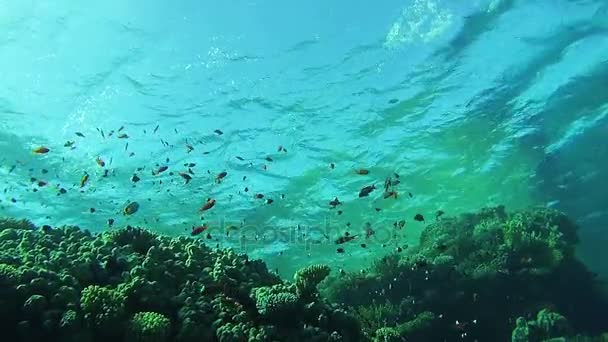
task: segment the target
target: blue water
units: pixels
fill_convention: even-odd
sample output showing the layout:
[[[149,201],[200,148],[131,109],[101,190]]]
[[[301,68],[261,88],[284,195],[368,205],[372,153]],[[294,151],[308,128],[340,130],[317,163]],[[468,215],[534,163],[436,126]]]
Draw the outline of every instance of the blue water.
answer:
[[[0,195],[0,216],[26,217],[38,224],[72,224],[97,232],[127,225],[145,226],[170,235],[189,235],[192,227],[207,223],[211,244],[230,246],[264,259],[286,277],[303,264],[320,261],[346,268],[359,268],[373,257],[415,242],[425,223],[412,220],[418,212],[431,219],[438,209],[451,215],[501,203],[511,209],[540,204],[564,210],[581,225],[580,255],[595,271],[608,272],[605,260],[608,158],[608,6],[605,1],[462,1],[430,0],[369,2],[359,1],[196,1],[162,2],[109,0],[93,2],[4,0],[0,5],[0,169],[3,191]],[[368,221],[384,239],[365,248],[351,247],[339,255],[330,235],[361,234]],[[385,178],[399,174],[398,199],[383,199],[381,188]],[[187,172],[186,163],[196,163],[192,181],[186,185],[177,172]],[[121,214],[128,201],[138,201],[140,210],[129,217]],[[407,229],[397,235],[391,234],[393,221],[407,219]],[[360,188],[374,184],[380,189],[365,198],[357,198]],[[210,198],[216,199],[216,206],[201,215],[198,210]],[[42,145],[51,149],[46,155],[32,154],[32,149]],[[83,189],[78,186],[85,171],[91,177]],[[337,196],[343,204],[332,210],[328,203]],[[170,169],[154,177],[152,171],[165,164]],[[213,180],[222,170],[229,174],[220,184]],[[367,168],[370,175],[358,175],[353,170]],[[97,156],[107,162],[104,169],[95,163]],[[49,182],[42,188],[29,178]],[[135,172],[142,180],[135,184],[130,179]],[[226,236],[225,226],[239,227]],[[57,195],[62,186],[68,193]],[[73,140],[73,148],[63,146]]]

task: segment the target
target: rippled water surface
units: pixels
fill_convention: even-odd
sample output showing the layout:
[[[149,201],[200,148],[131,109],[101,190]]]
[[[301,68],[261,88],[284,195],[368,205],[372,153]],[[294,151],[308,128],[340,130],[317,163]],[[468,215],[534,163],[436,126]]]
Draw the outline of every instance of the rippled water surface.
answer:
[[[515,209],[530,205],[550,205],[566,211],[581,225],[581,256],[595,269],[606,273],[605,260],[608,158],[608,6],[605,1],[463,1],[429,0],[371,2],[359,1],[199,1],[157,2],[108,0],[87,3],[7,0],[0,3],[0,132],[1,216],[30,217],[36,224],[75,224],[96,232],[135,224],[174,235],[190,235],[192,228],[206,223],[208,229],[198,236],[211,244],[230,245],[264,259],[284,276],[308,262],[323,261],[346,268],[358,268],[372,256],[415,243],[418,233],[440,210],[450,215],[499,204]],[[398,198],[384,198],[383,187],[387,178],[401,182],[392,187]],[[333,240],[347,231],[357,239],[338,247]],[[122,213],[129,201],[139,202],[139,210],[130,216]],[[372,184],[378,189],[360,199],[359,190]],[[204,212],[198,211],[210,198],[216,206]],[[31,153],[38,145],[50,148],[47,154]],[[394,229],[394,222],[406,220],[405,229]],[[365,233],[370,226],[377,234],[366,240]],[[342,204],[332,209],[329,202],[337,197]],[[219,183],[215,177],[224,170],[228,175]],[[83,187],[79,185],[85,172],[90,177]],[[180,171],[193,177],[186,185]],[[359,169],[369,169],[367,176],[355,173]],[[169,168],[163,173],[152,175],[162,166]],[[419,213],[426,221],[413,219]]]

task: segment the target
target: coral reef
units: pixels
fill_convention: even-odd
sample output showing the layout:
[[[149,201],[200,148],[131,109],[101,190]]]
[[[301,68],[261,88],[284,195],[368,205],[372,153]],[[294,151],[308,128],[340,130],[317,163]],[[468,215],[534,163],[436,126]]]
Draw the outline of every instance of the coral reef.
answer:
[[[500,206],[493,208],[484,208],[480,212],[453,217],[443,217],[428,225],[421,234],[419,244],[402,252],[385,256],[362,274],[349,273],[329,277],[321,291],[328,299],[349,306],[361,321],[366,336],[377,341],[410,340],[454,340],[505,341],[512,337],[514,341],[538,341],[547,337],[563,336],[565,327],[581,333],[598,334],[607,329],[608,302],[591,273],[575,258],[576,228],[563,213],[547,208],[536,208],[508,213]],[[564,315],[541,311],[533,327],[523,317],[513,332],[517,316],[529,317],[547,306]],[[384,308],[378,308],[378,303],[383,303]]]
[[[129,227],[95,235],[75,227],[37,229],[27,221],[2,220],[0,226],[0,326],[8,341],[106,341],[112,339],[126,341],[284,341],[326,341],[330,340],[357,341],[363,338],[357,321],[338,306],[326,302],[318,295],[316,287],[330,272],[327,266],[315,265],[298,272],[296,284],[285,282],[268,271],[264,263],[236,253],[230,249],[211,249],[200,240],[185,237],[173,238],[156,234],[144,229]]]

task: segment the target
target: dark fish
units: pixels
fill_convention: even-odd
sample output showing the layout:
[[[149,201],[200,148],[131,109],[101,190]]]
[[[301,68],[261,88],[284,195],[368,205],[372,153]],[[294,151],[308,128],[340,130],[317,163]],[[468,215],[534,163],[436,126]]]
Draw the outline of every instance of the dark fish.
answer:
[[[65,188],[60,188],[59,191],[60,194],[64,194],[68,192],[67,191]]]
[[[409,197],[412,198],[413,196],[414,195],[410,192],[408,192]]]
[[[187,152],[188,153],[192,152],[194,149],[194,147],[190,144],[186,144]]]
[[[236,160],[237,159],[241,161],[245,161],[243,160],[245,159],[239,156],[236,156]]]
[[[137,212],[139,208],[139,206],[138,202],[130,202],[123,210],[123,214],[126,215],[131,215]]]
[[[168,166],[160,166],[156,171],[152,171],[153,176],[154,175],[157,175],[167,170],[168,168]]]
[[[90,213],[94,213],[96,210],[96,209],[91,207],[90,209]]]
[[[339,238],[334,242],[337,244],[342,244],[353,240],[358,236],[351,236],[347,235]]]
[[[50,150],[50,149],[44,146],[42,146],[35,148],[33,151],[33,153],[38,154],[45,154],[49,152]]]
[[[333,208],[334,208],[338,205],[341,205],[342,204],[337,197],[335,199],[329,202],[330,206]]]
[[[246,192],[248,192],[249,191],[248,187],[245,187],[244,190]]]
[[[159,125],[158,125],[154,128],[153,133],[156,133],[159,128]]]
[[[216,133],[218,135],[222,135],[223,133],[221,130],[217,129],[213,131],[215,132],[213,133]]]
[[[42,180],[39,180],[37,184],[39,187],[43,187],[47,185],[48,183]]]
[[[335,164],[334,163],[330,163],[330,167],[331,169],[335,169]]]
[[[121,126],[118,130],[118,132],[121,132],[124,128],[124,126]]]
[[[64,147],[73,147],[73,146],[75,142],[73,141],[68,141],[70,140],[66,141],[64,144]]]
[[[366,244],[363,243],[360,245],[362,248],[366,248],[367,247]]]
[[[375,234],[375,232],[372,227],[370,223],[368,221],[366,224],[365,234],[366,232],[366,238],[370,238],[371,236]]]
[[[394,99],[391,99],[387,102],[390,104],[394,104],[398,102],[398,99],[392,98]]]
[[[128,134],[126,133],[120,133],[117,137],[120,139],[125,139],[129,138]]]
[[[264,195],[260,193],[257,193],[255,196],[256,199],[260,199],[264,198]]]
[[[52,227],[49,225],[43,225],[42,228],[43,232],[47,233],[51,231]]]
[[[405,220],[400,220],[398,223],[399,228],[403,228],[405,226],[406,222]]]
[[[338,215],[342,215],[343,211],[341,210],[339,210],[337,211]]]
[[[188,173],[180,172],[179,175],[185,180],[185,184],[188,184],[189,182],[192,178]]]
[[[127,151],[128,147],[129,143],[128,145],[128,141],[125,145],[124,150]]]
[[[268,156],[264,159],[270,162],[271,162],[274,160],[270,157]]]
[[[135,183],[141,180],[140,179],[136,174],[133,174],[132,178],[131,176],[131,181]]]
[[[376,211],[379,212],[381,211],[381,208],[375,208]]]
[[[342,254],[346,251],[342,248],[337,248],[336,251],[337,253]]]
[[[389,192],[385,192],[383,196],[385,200],[386,199],[392,197],[396,199],[398,195],[396,191],[387,191]]]
[[[109,218],[107,222],[109,227],[112,227],[114,223],[114,219],[113,218]]]
[[[425,220],[422,214],[417,214],[414,216],[414,220],[421,222],[424,222]]]
[[[84,139],[85,135],[83,133],[79,132],[75,132],[76,135],[80,137],[83,137]]]
[[[441,210],[438,210],[436,213],[436,219],[437,219],[442,216],[445,212]]]
[[[374,184],[370,186],[367,186],[361,189],[359,193],[359,198],[368,196],[372,191],[376,189]]]
[[[266,202],[267,204],[271,204],[275,201],[272,199],[267,199]]]
[[[43,174],[47,174],[48,172],[48,170],[46,169],[41,169],[41,173]]]
[[[216,176],[215,182],[220,183],[224,177],[225,178],[227,176],[227,172],[225,171],[221,172]]]
[[[359,170],[355,170],[355,174],[356,173],[360,175],[367,175],[369,174],[369,170],[365,169],[357,169]]]
[[[216,200],[214,199],[208,199],[206,203],[198,210],[201,211],[205,211],[210,209],[215,206]]]

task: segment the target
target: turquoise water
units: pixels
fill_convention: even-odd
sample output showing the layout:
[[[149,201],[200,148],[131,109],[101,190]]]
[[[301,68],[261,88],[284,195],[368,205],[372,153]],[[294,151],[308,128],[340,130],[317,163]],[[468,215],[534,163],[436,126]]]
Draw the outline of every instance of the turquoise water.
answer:
[[[190,235],[192,228],[206,223],[209,229],[198,236],[213,245],[229,246],[263,259],[283,276],[290,277],[297,268],[313,262],[325,262],[341,268],[356,269],[388,251],[414,243],[423,227],[440,210],[452,215],[502,203],[512,210],[541,203],[563,210],[581,225],[579,254],[594,271],[606,273],[605,260],[608,156],[608,5],[603,1],[453,1],[425,0],[393,2],[311,1],[296,3],[273,1],[182,1],[178,2],[110,1],[87,3],[8,0],[0,3],[0,153],[2,184],[0,216],[27,217],[37,224],[75,225],[97,232],[132,225],[174,235]],[[368,222],[377,236],[365,249],[353,243],[337,254],[334,240],[348,230],[352,235],[363,235]],[[397,198],[382,198],[385,179],[397,179]],[[130,216],[122,213],[129,200],[139,202],[139,210]],[[195,163],[188,185],[178,173],[188,171],[187,163]],[[373,184],[378,188],[367,197],[359,198],[360,189]],[[214,207],[203,213],[198,211],[209,198],[217,200]],[[395,234],[392,223],[406,219],[406,228]],[[46,155],[31,152],[41,145],[51,149]],[[336,197],[343,203],[333,210],[328,203]],[[228,174],[219,184],[214,178],[224,170]],[[165,173],[151,174],[161,166],[169,166]],[[80,188],[82,174],[89,174],[88,182]],[[354,173],[359,169],[369,169],[367,176]],[[423,214],[425,222],[414,220],[415,214]],[[98,157],[106,162],[103,168],[95,162]]]

